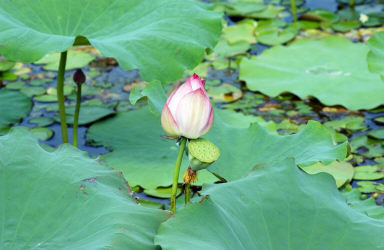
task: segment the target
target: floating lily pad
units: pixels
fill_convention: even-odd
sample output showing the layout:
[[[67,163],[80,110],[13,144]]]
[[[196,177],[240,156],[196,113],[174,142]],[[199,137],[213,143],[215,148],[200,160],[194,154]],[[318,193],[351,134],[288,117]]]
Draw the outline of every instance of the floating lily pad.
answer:
[[[380,165],[367,165],[363,166],[359,166],[354,168],[355,171],[354,176],[353,178],[357,180],[375,180],[384,178],[384,168],[379,166]]]
[[[34,99],[34,101],[43,102],[55,102],[57,101],[57,97],[56,95],[52,95],[46,94],[44,95],[36,96],[32,99]]]
[[[58,89],[51,87],[46,90],[47,94],[36,96],[33,98],[35,101],[42,102],[53,102],[57,101],[57,90]],[[41,93],[44,88],[42,87],[31,87],[31,89],[27,89],[23,90],[25,91],[27,95],[35,95],[39,93]],[[64,95],[67,96],[71,94],[74,90],[73,86],[68,85],[64,85]]]
[[[361,136],[355,138],[351,140],[350,144],[351,148],[351,151],[357,154],[366,156],[367,157],[379,157],[383,155],[384,153],[384,149],[382,146],[380,141],[378,140],[373,139],[366,136]]]
[[[63,92],[64,90],[64,95],[67,96],[71,94],[74,90],[74,87],[70,85],[64,85]],[[48,95],[57,96],[57,89],[52,87],[50,87],[47,89],[47,93]]]
[[[158,187],[160,188],[152,189],[153,190],[148,189],[144,190],[144,193],[150,196],[156,197],[159,198],[170,198],[171,196],[172,191],[172,187]],[[176,194],[177,196],[181,194],[182,190],[181,188],[178,188]]]
[[[339,120],[334,120],[326,122],[324,124],[326,127],[334,129],[339,131],[340,129],[357,130],[361,130],[366,128],[366,126],[364,123],[364,117],[352,116],[346,116],[346,117]]]
[[[203,78],[207,76],[208,68],[209,70],[210,64],[207,62],[203,62],[198,65],[192,70],[188,70],[186,71],[188,75],[193,75],[193,73],[195,73],[201,77],[203,77]]]
[[[152,241],[160,223],[168,217],[165,211],[147,208],[138,205],[130,195],[130,189],[119,173],[89,158],[82,152],[68,144],[53,152],[49,153],[38,145],[37,140],[24,128],[12,129],[10,134],[0,137],[0,171],[2,176],[0,198],[0,221],[1,235],[0,248],[29,249],[33,248],[48,249],[118,249],[122,246],[132,249],[156,249]]]
[[[323,172],[327,173],[331,175],[332,175],[336,182],[337,187],[341,187],[342,186],[347,182],[351,181],[354,175],[354,169],[352,165],[350,163],[346,162],[339,162],[335,161],[330,164],[326,165],[319,163],[317,163],[313,165],[307,166],[303,166],[302,169],[309,174],[315,174]]]
[[[381,236],[384,229],[384,224],[382,220],[374,219],[349,207],[336,188],[334,181],[330,176],[325,174],[307,175],[296,168],[296,164],[291,158],[285,161],[258,168],[243,179],[218,185],[209,185],[203,188],[203,197],[200,202],[196,202],[181,209],[171,218],[160,226],[155,242],[165,249],[212,249],[212,245],[217,249],[362,249],[376,249],[384,247],[384,240]]]
[[[234,127],[243,128],[247,128],[249,127],[251,123],[256,123],[262,127],[266,128],[270,133],[278,134],[276,132],[276,125],[274,122],[270,121],[266,121],[261,117],[259,116],[245,115],[239,112],[234,112],[231,110],[226,110],[216,109],[215,112],[218,113],[223,122],[224,122]]]
[[[10,81],[14,81],[18,79],[18,76],[15,74],[11,72],[3,72],[0,76],[0,80]]]
[[[89,63],[95,59],[95,56],[85,52],[70,50],[67,55],[66,70],[70,70],[84,67],[89,64]],[[36,64],[44,64],[43,69],[46,70],[57,71],[59,66],[60,58],[60,53],[52,53],[46,55],[35,63]]]
[[[270,4],[271,5],[267,5],[267,8],[261,11],[257,12],[252,12],[246,15],[250,18],[263,19],[274,19],[278,17],[280,13],[280,12],[284,10],[284,8],[285,7],[272,5]]]
[[[276,25],[275,22],[268,22],[263,21],[256,29],[257,39],[260,43],[271,46],[282,44],[294,39],[299,29],[292,25],[285,28],[285,23],[281,28],[280,25]]]
[[[5,127],[8,125],[16,123],[21,119],[25,117],[31,110],[32,104],[30,99],[24,95],[18,92],[5,89],[0,89],[0,128]]]
[[[17,90],[22,88],[25,84],[26,83],[22,82],[18,81],[19,82],[12,82],[5,85],[5,88],[12,90]]]
[[[268,5],[264,5],[262,1],[231,1],[222,3],[225,7],[226,13],[229,16],[241,16],[246,17],[256,12],[260,12],[266,9]]]
[[[228,43],[228,41],[224,40],[220,40],[216,47],[214,49],[215,52],[224,57],[228,57],[243,53],[249,50],[250,48],[250,44],[246,41],[239,41],[232,43]],[[199,75],[201,74],[196,73]]]
[[[165,209],[165,205],[154,201],[147,200],[141,199],[142,200],[138,200],[139,204],[145,207],[153,208],[157,209],[160,209],[164,210]]]
[[[48,117],[35,117],[37,118],[33,118],[29,120],[29,123],[37,124],[39,127],[43,127],[51,125],[51,124],[55,122],[54,121],[52,118]]]
[[[100,0],[96,2],[92,0],[47,0],[35,2],[32,6],[29,0],[12,1],[8,0],[0,0],[0,45],[0,53],[11,60],[30,62],[36,61],[48,53],[65,51],[74,44],[87,44],[88,42],[101,52],[104,56],[116,58],[121,67],[128,70],[138,68],[143,80],[159,80],[163,82],[168,82],[179,79],[185,70],[194,68],[203,58],[205,47],[213,48],[219,37],[221,29],[221,13],[208,10],[207,4],[205,4],[190,0],[181,1],[177,0],[151,0],[133,1],[119,0],[111,2],[110,0]]]
[[[369,39],[368,44],[370,48],[370,50],[368,54],[367,59],[369,69],[371,72],[381,74],[381,77],[384,82],[384,32],[380,32],[378,33],[377,33]]]
[[[235,69],[237,68],[237,64],[236,63],[232,63],[231,59],[227,58],[216,58],[211,64],[214,70],[222,70],[226,69],[229,72],[230,69]]]
[[[300,17],[302,19],[307,19],[315,21],[326,22],[334,23],[338,22],[340,18],[339,17],[338,15],[328,10],[324,9],[315,9],[311,10]]]
[[[34,136],[36,138],[40,140],[46,140],[50,139],[53,135],[53,131],[51,129],[38,127],[39,128],[34,128],[30,129],[30,131]]]
[[[376,117],[378,118],[374,118],[374,121],[384,123],[384,117]]]
[[[52,79],[35,79],[37,80],[33,80],[29,82],[30,85],[35,86],[39,86],[43,85],[48,82],[52,81]]]
[[[378,182],[370,181],[359,181],[358,183],[357,181],[358,188],[357,188],[360,192],[365,193],[382,192],[384,192],[384,184]]]
[[[373,198],[371,197],[367,199],[363,200],[360,199],[361,195],[361,193],[357,188],[356,190],[355,188],[348,192],[342,192],[342,195],[346,198],[349,205],[354,209],[362,213],[364,213],[373,218],[380,219],[384,219],[384,207],[380,206],[378,206]]]
[[[368,52],[368,47],[360,43],[353,43],[346,38],[330,36],[320,40],[300,40],[293,43],[287,47],[278,46],[265,51],[261,55],[247,59],[243,59],[240,65],[240,79],[245,81],[249,89],[262,92],[270,96],[276,96],[284,92],[290,92],[302,98],[313,96],[317,98],[326,105],[335,105],[340,104],[352,110],[365,109],[370,109],[378,106],[384,103],[384,85],[377,74],[369,73],[365,58]]]
[[[112,109],[104,107],[98,106],[92,106],[82,105],[80,111],[78,124],[81,125],[89,124],[101,119],[114,113],[116,113]],[[75,107],[73,106],[69,106],[71,107],[66,107],[66,121],[69,125],[74,123],[74,119]],[[60,121],[60,117],[55,117],[55,119],[58,123]]]
[[[16,63],[12,61],[0,61],[0,72],[3,71],[7,71],[14,67]]]
[[[45,93],[46,91],[46,89],[42,87],[35,87],[25,86],[21,88],[20,91],[22,93],[29,97],[31,97],[37,95],[41,95]]]
[[[345,20],[338,22],[332,25],[332,27],[335,31],[342,32],[348,32],[354,29],[356,29],[360,27],[360,22],[353,20]]]
[[[211,97],[212,97],[215,102],[231,102],[236,100],[242,97],[243,93],[240,89],[230,84],[226,83],[223,84],[219,86],[207,86],[207,94]]]
[[[165,92],[162,86],[159,82],[155,81],[144,86],[142,85],[137,85],[132,89],[130,94],[129,99],[132,104],[135,104],[139,99],[143,98],[147,98],[149,104],[151,109],[160,114],[163,108],[163,106],[166,101],[167,97]]]
[[[249,43],[254,43],[256,42],[255,31],[255,25],[254,25],[247,23],[242,23],[230,26],[229,26],[223,29],[223,37],[231,44],[242,41],[245,41]]]
[[[380,129],[374,130],[368,133],[368,135],[374,138],[379,139],[384,139],[384,128]]]

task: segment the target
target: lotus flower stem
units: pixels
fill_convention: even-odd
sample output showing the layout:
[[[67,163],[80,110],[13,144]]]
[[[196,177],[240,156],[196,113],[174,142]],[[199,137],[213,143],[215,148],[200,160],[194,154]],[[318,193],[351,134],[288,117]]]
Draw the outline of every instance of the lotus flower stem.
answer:
[[[75,111],[74,116],[73,133],[73,146],[77,147],[77,143],[78,127],[79,114],[80,110],[81,100],[81,89],[82,91],[81,85],[83,84],[77,84],[77,93]]]
[[[296,6],[295,0],[291,0],[291,10],[293,18],[293,21],[296,22],[297,22],[297,19]]]
[[[182,139],[180,143],[178,156],[176,162],[174,172],[172,189],[171,198],[171,212],[174,213],[176,212],[176,195],[177,191],[178,183],[180,168],[184,151],[185,150],[186,142],[187,139],[184,137],[182,137]]]
[[[354,8],[355,2],[355,0],[349,0],[349,4],[351,8]]]
[[[63,143],[68,143],[68,137],[67,130],[66,117],[64,101],[64,77],[66,64],[67,56],[67,51],[63,51],[65,52],[61,52],[57,78],[57,96],[59,108],[60,122],[61,123],[62,139]]]
[[[187,184],[186,182],[185,187],[185,204],[188,204],[190,200],[190,184]]]

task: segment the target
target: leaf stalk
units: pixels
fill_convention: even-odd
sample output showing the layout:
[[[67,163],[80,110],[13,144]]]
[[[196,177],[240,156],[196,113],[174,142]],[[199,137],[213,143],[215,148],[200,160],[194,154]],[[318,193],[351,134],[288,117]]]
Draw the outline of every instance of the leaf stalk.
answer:
[[[179,150],[175,166],[173,180],[171,198],[171,212],[174,213],[176,212],[176,195],[177,191],[180,168],[184,151],[185,150],[186,142],[187,139],[183,137],[180,143]]]
[[[67,57],[67,51],[63,51],[65,52],[61,52],[57,78],[57,96],[59,108],[59,113],[61,126],[62,138],[62,142],[64,143],[68,143],[68,134],[66,121],[66,117],[64,99],[64,78],[66,65]]]
[[[295,22],[297,22],[297,12],[295,0],[291,0],[291,10],[294,23]]]

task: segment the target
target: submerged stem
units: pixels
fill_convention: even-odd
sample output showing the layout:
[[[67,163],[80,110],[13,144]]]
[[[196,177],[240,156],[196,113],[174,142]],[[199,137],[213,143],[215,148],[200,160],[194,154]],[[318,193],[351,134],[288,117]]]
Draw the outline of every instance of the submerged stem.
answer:
[[[185,204],[188,204],[190,200],[190,184],[187,184],[186,182],[185,187]]]
[[[66,117],[64,101],[64,77],[66,64],[67,56],[67,51],[63,51],[65,52],[61,52],[60,58],[60,62],[58,70],[57,81],[57,96],[59,108],[60,122],[61,123],[62,139],[63,143],[68,143],[68,137],[67,130]]]
[[[176,195],[177,191],[178,183],[180,168],[184,151],[187,139],[183,137],[180,144],[178,155],[175,166],[174,172],[172,189],[171,200],[171,212],[174,213],[176,212]]]
[[[291,10],[293,18],[293,21],[296,22],[297,22],[297,16],[296,5],[295,0],[291,0]]]
[[[76,104],[74,117],[73,132],[73,146],[77,147],[77,143],[78,127],[79,114],[80,110],[81,100],[81,85],[83,84],[77,84],[77,93]]]

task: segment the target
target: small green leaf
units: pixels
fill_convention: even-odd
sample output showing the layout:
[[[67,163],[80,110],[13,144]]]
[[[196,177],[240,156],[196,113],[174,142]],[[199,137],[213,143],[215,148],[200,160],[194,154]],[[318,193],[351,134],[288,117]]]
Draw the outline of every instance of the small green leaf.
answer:
[[[87,66],[89,63],[95,59],[95,56],[85,52],[77,51],[73,50],[69,50],[67,55],[66,70],[70,70]],[[43,69],[45,70],[58,71],[59,64],[60,60],[60,53],[52,53],[47,55],[46,55],[35,63],[36,64],[44,64]]]
[[[40,127],[43,127],[51,125],[51,124],[55,122],[54,121],[52,118],[48,117],[35,117],[37,118],[33,118],[28,121],[30,123],[36,124]]]
[[[332,175],[336,182],[336,186],[339,187],[343,186],[345,183],[351,181],[354,175],[354,169],[352,165],[350,163],[346,162],[341,162],[335,161],[330,164],[326,165],[325,165],[321,163],[317,163],[313,165],[307,166],[301,166],[302,169],[309,174],[315,174],[323,172]]]
[[[25,117],[31,111],[32,104],[30,99],[24,95],[18,92],[8,90],[4,88],[5,89],[0,89],[0,128],[4,127],[11,124],[17,123],[20,119]]]
[[[144,193],[150,196],[156,197],[159,198],[170,198],[172,193],[172,187],[158,187],[160,188],[152,189],[146,189],[145,188]],[[177,196],[181,194],[182,190],[181,188],[177,188],[177,192],[176,194]]]
[[[34,136],[36,138],[40,140],[46,140],[50,139],[53,135],[53,131],[51,129],[38,127],[39,128],[34,128],[30,129],[30,131]]]
[[[363,166],[358,166],[354,168],[355,171],[353,179],[358,180],[375,180],[384,178],[384,169],[381,167],[377,165],[365,165]]]

